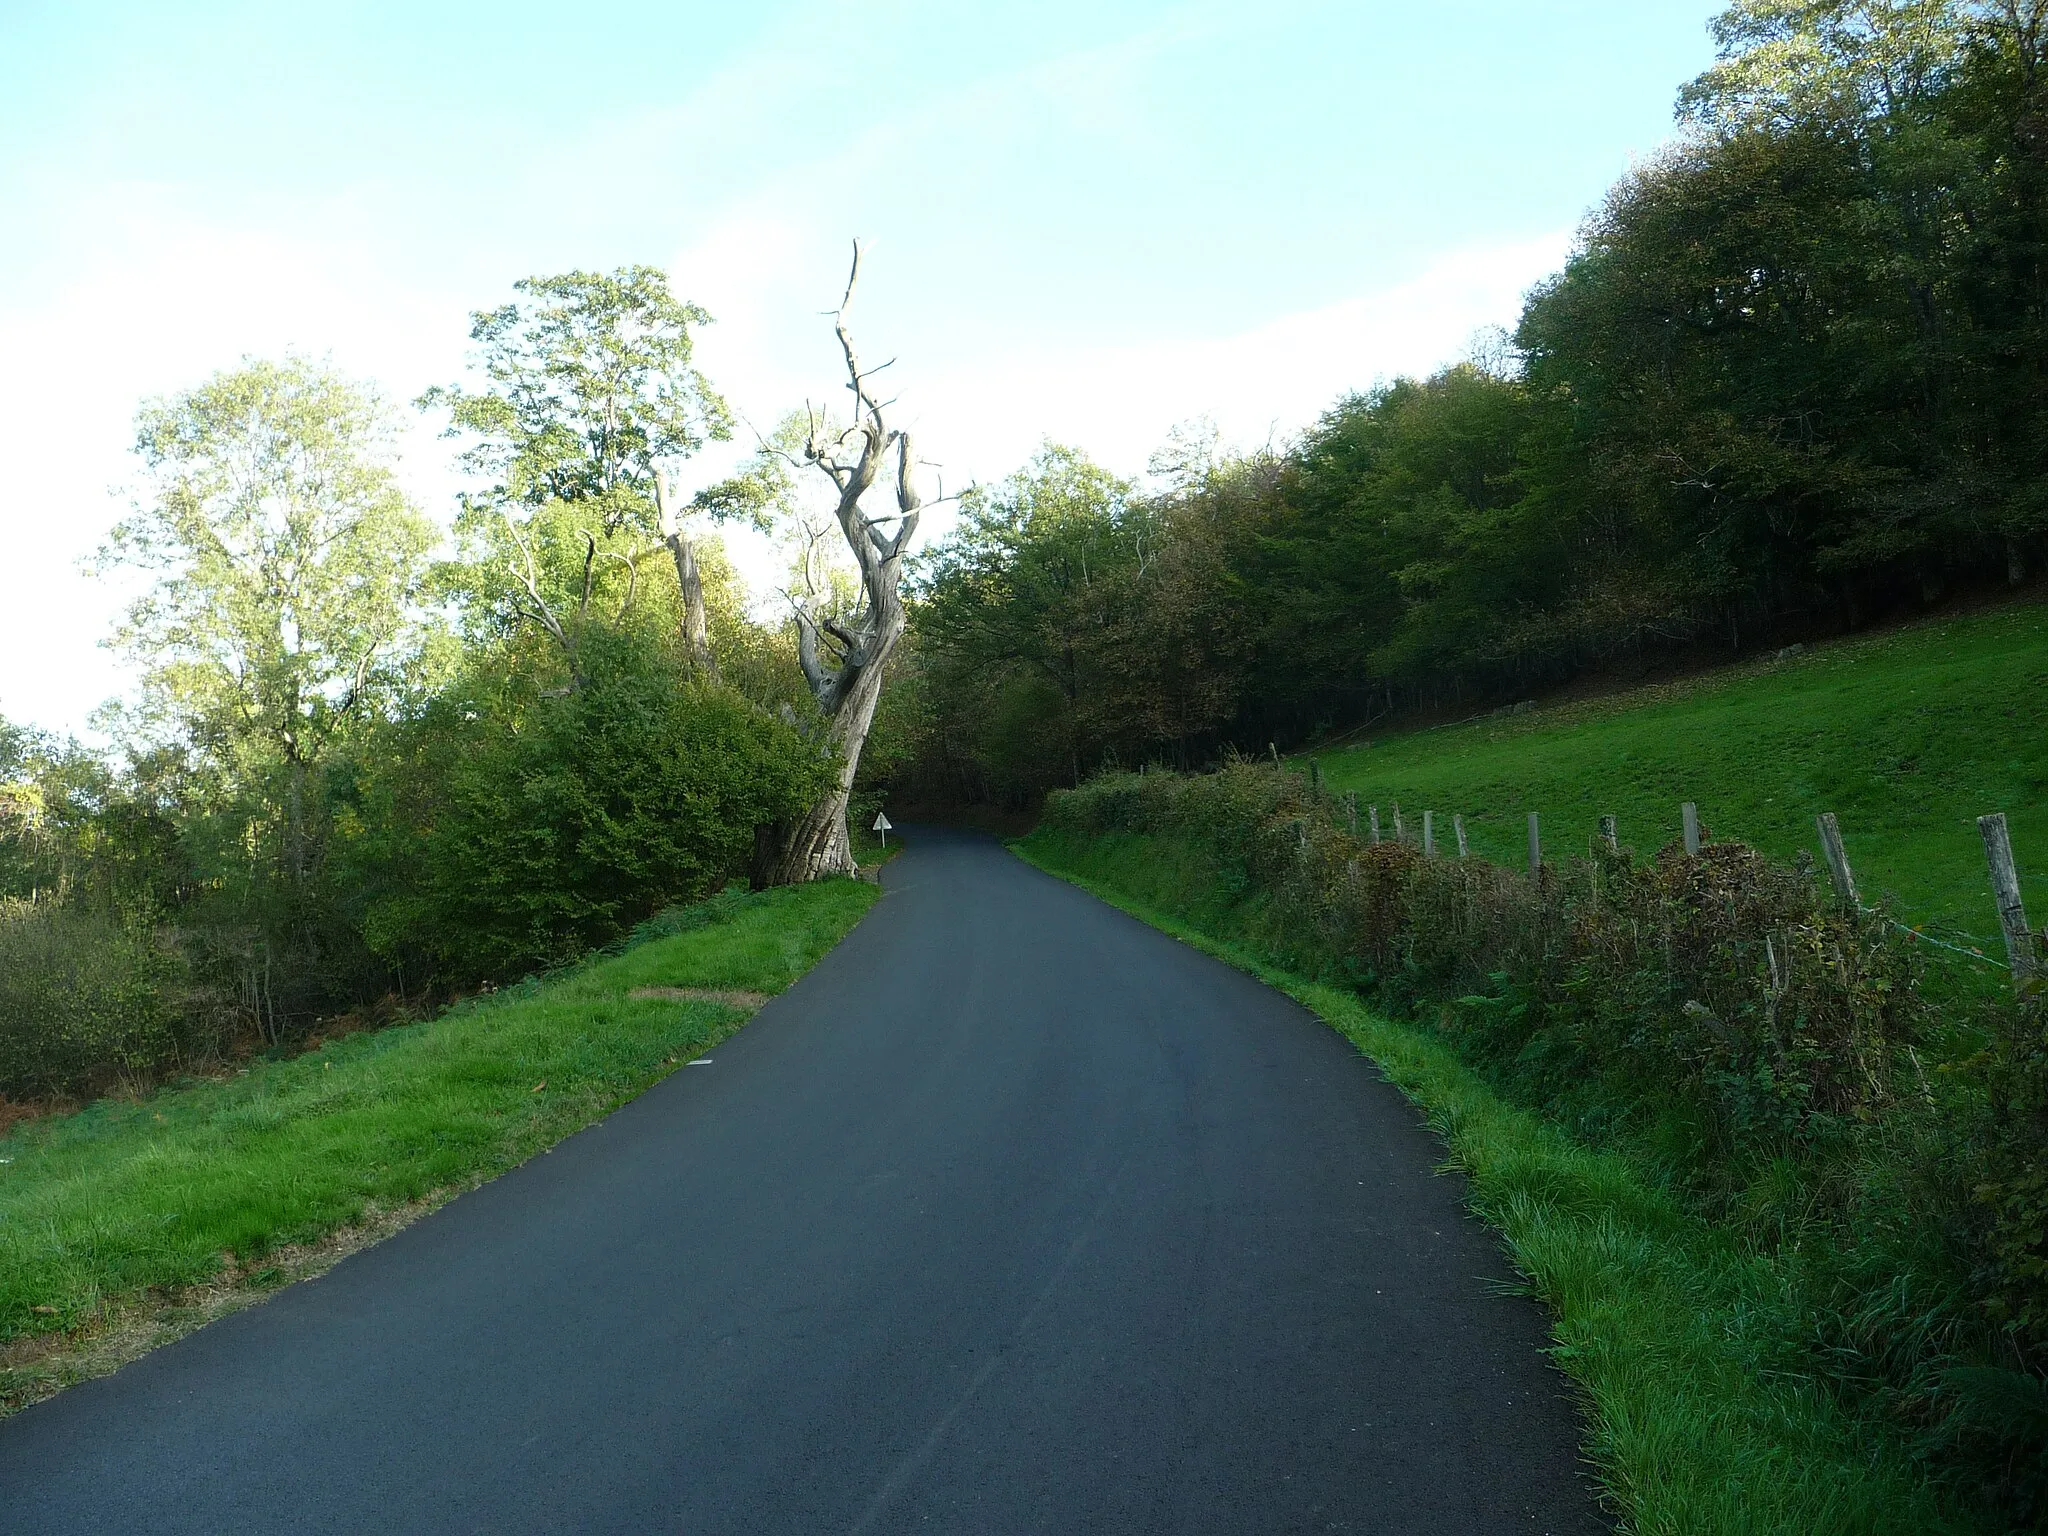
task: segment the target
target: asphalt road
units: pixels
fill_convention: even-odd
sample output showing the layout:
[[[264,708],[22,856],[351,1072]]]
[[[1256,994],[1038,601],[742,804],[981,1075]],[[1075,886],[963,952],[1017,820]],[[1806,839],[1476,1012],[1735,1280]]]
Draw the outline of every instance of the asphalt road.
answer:
[[[602,1123],[317,1279],[0,1424],[0,1532],[42,1532],[1219,1532],[1554,1533],[1602,1530],[1576,1458],[1578,1426],[1533,1302],[1510,1294],[1498,1245],[1467,1217],[1416,1114],[1342,1040],[1290,1001],[969,836],[927,831],[888,872],[886,899],[836,951],[736,1037]]]

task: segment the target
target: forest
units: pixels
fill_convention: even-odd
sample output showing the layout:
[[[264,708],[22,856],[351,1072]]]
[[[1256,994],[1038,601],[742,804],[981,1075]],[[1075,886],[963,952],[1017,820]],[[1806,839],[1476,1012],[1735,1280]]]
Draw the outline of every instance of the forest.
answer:
[[[1513,332],[1478,339],[1470,357],[1426,378],[1395,378],[1339,400],[1295,442],[1232,452],[1197,426],[1175,435],[1133,481],[1060,444],[967,500],[958,530],[929,553],[919,573],[915,663],[906,662],[898,707],[917,749],[892,781],[913,798],[1023,804],[1107,766],[1194,765],[1352,730],[1375,720],[1467,717],[1594,671],[1717,659],[1862,626],[1970,591],[2021,584],[2048,560],[2048,424],[2043,324],[2048,278],[2048,23],[2023,0],[1932,0],[1879,6],[1744,0],[1717,21],[1720,63],[1681,91],[1677,136],[1615,185],[1586,219],[1568,265],[1532,292]]]

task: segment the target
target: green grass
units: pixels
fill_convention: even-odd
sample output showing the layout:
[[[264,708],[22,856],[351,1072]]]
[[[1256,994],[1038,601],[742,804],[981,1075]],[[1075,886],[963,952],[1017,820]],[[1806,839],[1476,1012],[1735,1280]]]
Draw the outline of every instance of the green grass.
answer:
[[[1773,1259],[1687,1212],[1650,1167],[1624,1153],[1588,1149],[1536,1115],[1506,1103],[1433,1034],[1374,1015],[1352,994],[1276,969],[1234,935],[1258,898],[1230,899],[1198,853],[1168,840],[1131,834],[1090,838],[1043,829],[1014,845],[1030,861],[1292,995],[1352,1040],[1426,1115],[1449,1149],[1449,1165],[1466,1175],[1470,1206],[1501,1232],[1518,1267],[1554,1315],[1555,1359],[1584,1392],[1588,1413],[1586,1453],[1627,1530],[1649,1536],[1880,1536],[1985,1530],[1930,1489],[1902,1438],[1858,1419],[1810,1380],[1782,1370],[1785,1293],[1798,1282]]]
[[[236,1078],[169,1089],[140,1102],[103,1101],[73,1115],[28,1124],[0,1141],[0,1342],[56,1331],[87,1333],[106,1315],[216,1278],[231,1253],[238,1267],[287,1245],[315,1242],[379,1212],[470,1186],[507,1169],[617,1107],[744,1023],[748,1010],[716,1002],[631,999],[629,992],[645,986],[778,993],[802,974],[854,924],[879,895],[870,884],[836,881],[716,900],[681,914],[684,930],[455,1008],[433,1021],[354,1035],[288,1061],[260,1061]]]
[[[2048,915],[2048,607],[2030,603],[1824,646],[1783,662],[1754,663],[1692,680],[1534,712],[1398,736],[1316,755],[1330,786],[1379,804],[1388,833],[1396,800],[1416,836],[1422,810],[1435,810],[1447,846],[1452,812],[1465,814],[1475,851],[1512,865],[1525,859],[1526,813],[1541,812],[1547,846],[1583,849],[1602,813],[1618,814],[1623,841],[1648,852],[1678,837],[1680,802],[1695,800],[1709,829],[1784,859],[1815,846],[1814,814],[1834,810],[1866,899],[1889,893],[1908,921],[1956,929],[2003,957],[1975,817],[1998,809],[2008,813],[2024,885],[2038,921]]]

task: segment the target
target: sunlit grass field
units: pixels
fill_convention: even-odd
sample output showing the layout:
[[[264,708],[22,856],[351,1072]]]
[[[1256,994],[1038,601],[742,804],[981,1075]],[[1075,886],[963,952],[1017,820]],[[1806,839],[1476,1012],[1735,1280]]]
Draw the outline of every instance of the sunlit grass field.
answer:
[[[727,1002],[631,997],[643,987],[775,994],[787,987],[843,936],[879,895],[868,883],[833,881],[717,900],[668,916],[675,931],[570,970],[461,1005],[433,1021],[348,1036],[290,1060],[254,1062],[244,1075],[168,1089],[139,1102],[106,1100],[75,1114],[31,1123],[0,1139],[0,1340],[91,1328],[104,1310],[213,1279],[230,1261],[263,1284],[262,1256],[284,1245],[314,1242],[371,1214],[469,1186],[509,1168],[618,1106],[745,1023],[750,1010]],[[0,1368],[0,1409],[21,1396]]]
[[[1513,864],[1525,859],[1527,812],[1540,812],[1546,849],[1584,851],[1602,813],[1618,815],[1622,841],[1645,853],[1679,837],[1681,802],[1694,800],[1711,835],[1745,841],[1783,859],[1816,847],[1815,813],[1835,811],[1865,900],[1890,896],[1903,918],[2002,955],[1975,817],[2006,811],[2033,923],[2048,921],[2048,606],[2037,601],[1820,646],[1802,654],[1594,700],[1386,738],[1315,755],[1329,786],[1378,805],[1389,833],[1395,801],[1415,836],[1425,809],[1436,811],[1440,844],[1451,847],[1451,813],[1465,815],[1474,852]]]

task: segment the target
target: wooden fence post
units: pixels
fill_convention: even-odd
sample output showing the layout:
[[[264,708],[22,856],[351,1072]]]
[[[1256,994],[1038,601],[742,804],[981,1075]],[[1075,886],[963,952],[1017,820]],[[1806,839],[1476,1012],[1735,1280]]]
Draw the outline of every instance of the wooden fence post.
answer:
[[[1400,843],[1405,843],[1405,828],[1401,810],[1397,801],[1392,804],[1395,842]]]
[[[2011,972],[2016,985],[2036,973],[2037,963],[2033,934],[2028,926],[2010,840],[2006,816],[2002,812],[1978,818],[1978,825],[1985,847],[1993,892],[2003,932]]]
[[[1684,846],[1687,854],[1696,856],[1700,850],[1700,826],[1696,802],[1684,802],[1681,807]]]
[[[1527,817],[1529,866],[1532,876],[1540,874],[1541,864],[1540,822],[1539,813],[1529,812]]]
[[[1349,832],[1354,837],[1358,836],[1359,826],[1357,795],[1355,791],[1346,791],[1343,803]]]
[[[1599,836],[1611,852],[1618,852],[1618,822],[1616,816],[1610,814],[1599,817]]]
[[[1320,795],[1322,786],[1322,779],[1318,760],[1312,756],[1308,758],[1311,793]]]
[[[1284,771],[1281,759],[1276,746],[1273,742],[1269,741],[1269,753],[1277,771]]]
[[[1453,825],[1459,859],[1466,859],[1469,855],[1469,848],[1464,820],[1461,814],[1454,814]]]
[[[1372,844],[1377,845],[1382,841],[1381,825],[1377,804],[1369,805],[1369,839]]]
[[[1433,811],[1427,809],[1423,814],[1422,833],[1423,855],[1428,858],[1435,858],[1435,845],[1433,821]]]
[[[1839,899],[1846,908],[1853,910],[1860,905],[1851,870],[1843,845],[1836,816],[1831,812],[1823,812],[1817,816],[1816,823],[1833,884]]]

